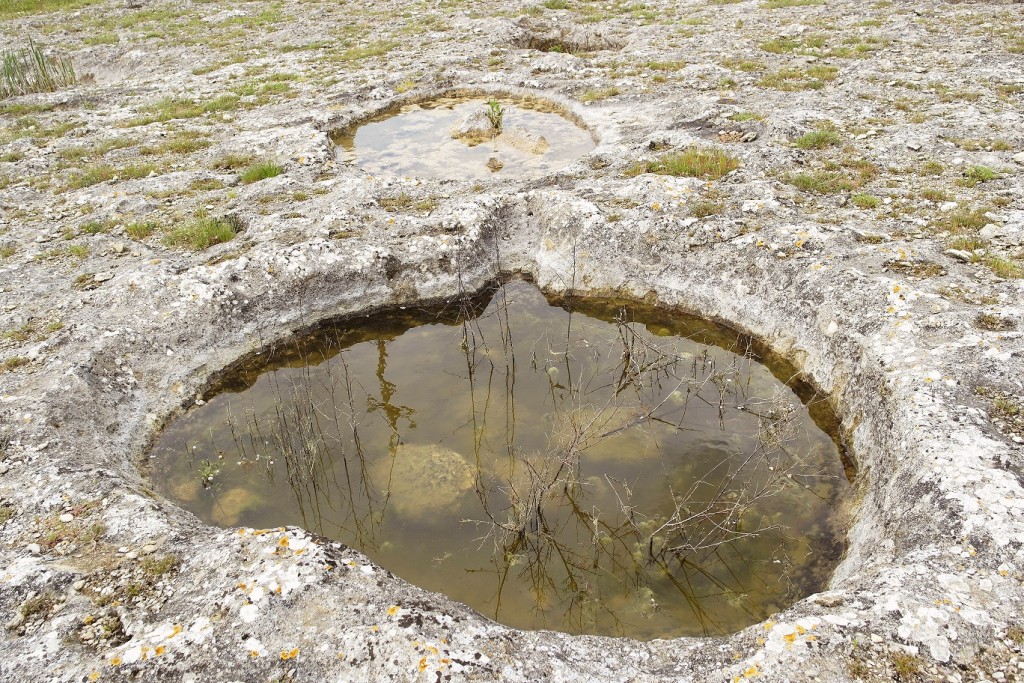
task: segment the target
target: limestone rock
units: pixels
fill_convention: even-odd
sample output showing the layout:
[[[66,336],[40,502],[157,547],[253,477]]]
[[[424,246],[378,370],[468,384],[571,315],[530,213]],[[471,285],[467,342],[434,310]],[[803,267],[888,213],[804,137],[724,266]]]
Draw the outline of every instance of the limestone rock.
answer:
[[[505,145],[529,154],[539,155],[544,154],[548,150],[550,146],[545,137],[532,132],[521,126],[516,125],[504,130],[498,137],[496,141],[499,145]]]
[[[490,140],[495,136],[496,130],[484,110],[478,110],[468,115],[452,127],[450,134],[452,138],[460,140],[471,146]]]

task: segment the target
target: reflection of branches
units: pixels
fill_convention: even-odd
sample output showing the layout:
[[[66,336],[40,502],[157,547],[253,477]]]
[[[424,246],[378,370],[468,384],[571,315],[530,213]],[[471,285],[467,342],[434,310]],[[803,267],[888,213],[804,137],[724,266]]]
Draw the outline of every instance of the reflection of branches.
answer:
[[[344,350],[335,355],[333,346],[341,342],[336,339],[327,339],[322,353],[323,365],[316,373],[306,364],[300,372],[272,373],[268,378],[272,396],[272,411],[260,417],[254,410],[246,411],[240,424],[237,417],[229,415],[227,423],[233,438],[239,463],[246,469],[256,467],[272,484],[279,466],[283,465],[284,475],[305,526],[325,535],[336,535],[339,530],[346,529],[366,548],[375,547],[384,502],[370,475],[358,425],[354,381]],[[382,365],[378,369],[385,400],[378,401],[367,396],[367,404],[397,424],[398,417],[412,414],[390,404],[391,392],[387,392]],[[381,353],[382,364],[387,354]]]
[[[509,476],[495,484],[478,479],[477,490],[485,519],[473,521],[482,532],[479,541],[492,541],[495,547],[493,569],[498,575],[497,611],[510,573],[530,588],[537,609],[559,604],[569,622],[580,622],[606,576],[629,577],[635,592],[648,590],[653,575],[683,596],[706,633],[724,629],[703,602],[708,595],[733,596],[741,608],[757,616],[757,609],[744,596],[755,590],[757,571],[737,548],[772,531],[782,544],[782,524],[768,521],[759,510],[764,502],[793,484],[804,463],[785,447],[794,439],[795,409],[779,394],[766,403],[750,398],[750,350],[725,361],[705,348],[699,355],[679,353],[674,342],[660,343],[637,332],[637,327],[621,314],[617,322],[618,350],[614,372],[597,368],[586,379],[574,378],[572,370],[581,351],[592,361],[609,361],[615,356],[586,341],[582,346],[570,339],[556,352],[538,342],[531,351],[533,372],[548,372],[549,396],[556,419],[546,452],[512,450],[513,462]],[[679,492],[669,484],[670,512],[659,516],[634,502],[630,483],[605,475],[603,480],[618,502],[617,510],[587,504],[588,490],[581,477],[581,454],[607,439],[653,423],[675,431],[685,429],[686,408],[693,399],[715,409],[722,430],[730,409],[759,418],[755,448],[723,457]],[[464,335],[463,351],[471,369],[478,354],[493,359],[493,350],[478,350],[476,337]],[[651,592],[650,611],[659,604]],[[556,379],[563,369],[566,379]]]
[[[828,498],[810,459],[794,446],[798,416],[786,393],[757,400],[749,348],[720,349],[698,346],[637,323],[621,310],[608,332],[579,313],[547,312],[544,331],[513,329],[515,287],[498,289],[486,311],[468,297],[449,303],[443,320],[454,325],[461,358],[441,363],[469,404],[453,429],[437,423],[439,405],[426,409],[416,399],[434,400],[421,386],[407,391],[395,325],[380,324],[367,332],[334,328],[336,335],[313,349],[309,343],[287,357],[296,367],[262,376],[265,405],[227,416],[227,425],[241,463],[290,488],[304,525],[371,550],[384,545],[379,537],[385,506],[406,528],[425,523],[422,508],[401,512],[397,485],[444,480],[444,473],[412,466],[415,441],[409,433],[418,423],[428,439],[437,438],[452,457],[440,466],[463,467],[459,492],[474,481],[480,512],[464,513],[476,527],[480,548],[492,553],[472,570],[494,575],[493,617],[506,619],[512,602],[527,601],[552,626],[636,635],[642,618],[678,622],[677,615],[709,634],[736,628],[735,613],[761,617],[765,595],[777,596],[792,549],[783,513],[796,490]],[[465,560],[455,542],[430,549],[436,564]],[[681,446],[681,432],[696,433],[698,447]],[[745,443],[733,437],[744,425],[752,438]],[[679,614],[688,604],[692,619]],[[464,253],[453,256],[459,269]]]

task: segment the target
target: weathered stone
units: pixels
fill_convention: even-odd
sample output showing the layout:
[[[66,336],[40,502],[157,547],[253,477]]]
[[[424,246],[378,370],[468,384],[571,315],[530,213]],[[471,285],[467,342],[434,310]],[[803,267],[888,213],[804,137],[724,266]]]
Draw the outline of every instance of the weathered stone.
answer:
[[[1020,435],[1001,433],[978,386],[1020,392],[1024,343],[1018,333],[978,333],[970,322],[988,307],[1019,308],[1020,280],[990,278],[986,259],[917,281],[883,267],[890,259],[942,262],[958,201],[920,200],[921,189],[942,190],[971,207],[997,205],[1014,227],[1024,152],[966,150],[976,140],[1020,143],[1021,112],[994,98],[1020,72],[1006,40],[1018,27],[1004,3],[972,3],[969,18],[993,28],[962,31],[963,4],[830,0],[807,11],[758,9],[757,3],[718,4],[695,25],[664,32],[648,22],[679,13],[661,2],[585,25],[576,6],[544,10],[545,25],[508,20],[508,3],[474,4],[471,13],[398,3],[382,21],[375,3],[285,7],[269,22],[256,4],[186,3],[175,9],[192,45],[149,37],[162,23],[128,21],[120,0],[98,0],[87,8],[3,19],[10,40],[47,28],[47,48],[95,80],[66,90],[13,97],[4,116],[0,244],[0,453],[4,468],[0,502],[19,513],[0,526],[1,606],[13,621],[29,597],[61,595],[88,570],[90,587],[55,613],[39,611],[4,640],[0,677],[5,680],[212,680],[352,680],[621,681],[767,681],[847,680],[858,664],[879,680],[892,677],[889,655],[897,645],[917,648],[923,679],[956,681],[1005,670],[1018,648],[1005,634],[1020,622],[1024,495],[1017,474]],[[498,625],[441,595],[410,586],[357,552],[300,530],[217,530],[157,496],[143,450],[156,430],[226,367],[261,344],[270,348],[324,319],[463,294],[512,272],[523,272],[549,291],[643,297],[730,323],[788,359],[838,410],[859,475],[843,559],[829,585],[846,596],[840,606],[805,599],[738,633],[644,642],[519,631]],[[409,97],[465,87],[544,94],[585,119],[601,143],[568,172],[524,183],[500,174],[479,183],[374,177],[336,159],[329,131]],[[82,220],[173,227],[209,206],[239,213],[245,230],[233,240],[196,252],[163,243],[161,231],[131,241],[132,258],[117,255],[111,234],[81,234]],[[724,180],[629,173],[633,164],[699,146],[722,148],[743,164]],[[160,576],[158,593],[122,600],[143,569],[123,556],[156,538],[182,565]],[[866,212],[787,181],[823,171],[893,203]],[[95,601],[117,602],[128,637],[78,643],[73,634]],[[279,161],[284,174],[245,184],[224,157],[242,152]],[[786,144],[823,118],[838,127],[843,147],[809,152]],[[379,211],[375,199],[403,192],[437,202],[429,217]],[[814,48],[798,30],[780,52],[756,49],[799,19],[820,28],[826,42]],[[717,132],[736,129],[743,113],[760,115],[758,145],[719,145]],[[167,107],[164,98],[194,99],[194,116],[125,127]],[[1007,173],[997,181],[956,188],[945,183],[976,163]],[[148,157],[140,149],[191,137],[209,140],[210,148]],[[42,543],[64,505],[76,510],[74,537]],[[78,288],[74,278],[93,272],[118,275],[118,287]],[[117,23],[118,44],[92,39],[96,15]],[[79,188],[73,180],[103,164],[121,175]],[[337,40],[339,21],[366,27],[357,47]],[[992,231],[990,254],[1017,263],[1003,235]],[[855,61],[831,54],[843,45],[871,48]],[[717,212],[690,223],[696,202],[713,203]],[[120,171],[148,163],[158,169],[148,178]],[[203,496],[198,478],[168,484]],[[132,145],[100,154],[106,142],[124,138]],[[857,232],[893,236],[883,244],[857,238]],[[905,150],[907,140],[928,141],[919,155]],[[6,334],[30,324],[27,340]],[[66,247],[88,248],[81,262]]]
[[[453,127],[450,134],[452,138],[460,140],[472,146],[478,145],[483,142],[492,140],[498,133],[485,111],[480,110],[471,113]]]

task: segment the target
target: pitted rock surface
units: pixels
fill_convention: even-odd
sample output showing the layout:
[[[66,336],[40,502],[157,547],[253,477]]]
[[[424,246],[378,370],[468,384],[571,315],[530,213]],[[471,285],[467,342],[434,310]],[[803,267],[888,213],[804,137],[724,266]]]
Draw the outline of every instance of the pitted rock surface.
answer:
[[[665,681],[1020,680],[1024,675],[1024,510],[1021,214],[1024,209],[1024,50],[1019,3],[817,0],[652,0],[641,5],[551,2],[188,2],[81,1],[0,7],[4,45],[17,46],[28,36],[73,60],[81,85],[0,100],[0,609],[6,627],[0,642],[0,679],[44,681]],[[211,528],[152,492],[144,464],[153,434],[239,358],[328,319],[472,292],[509,273],[525,274],[547,291],[636,296],[728,323],[788,359],[834,401],[858,468],[846,555],[825,591],[734,635],[647,642],[518,631],[488,621],[464,606],[409,585],[355,551],[298,529]],[[558,174],[523,181],[500,175],[467,182],[374,177],[337,160],[330,133],[406,98],[468,90],[495,97],[528,94],[549,99],[591,127],[601,144]],[[677,177],[644,172],[644,165],[696,145],[731,154],[740,166],[722,177]],[[192,252],[173,232],[216,217],[237,232],[229,241]],[[388,210],[379,200],[403,194],[411,200],[406,209]],[[248,169],[261,161],[276,168],[257,178]]]

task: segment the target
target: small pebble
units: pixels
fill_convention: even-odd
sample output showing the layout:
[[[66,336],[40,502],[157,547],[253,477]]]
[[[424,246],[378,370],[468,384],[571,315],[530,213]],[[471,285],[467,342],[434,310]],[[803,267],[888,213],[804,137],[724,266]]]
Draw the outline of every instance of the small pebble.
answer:
[[[72,589],[77,592],[81,591],[85,585],[85,581],[81,579],[76,581],[72,585]]]
[[[29,552],[33,554],[38,554],[41,552],[41,548],[39,544],[35,543],[29,543],[26,547]]]
[[[135,551],[131,551],[125,554],[127,559],[135,559],[138,557],[138,553]]]
[[[128,552],[129,548],[123,546],[118,548],[117,552],[123,554]]]
[[[63,523],[69,523],[74,520],[74,516],[69,513],[65,513],[60,515],[59,520]]]
[[[157,549],[157,546],[154,544],[148,544],[143,546],[141,550],[142,554],[147,555],[154,553]]]

